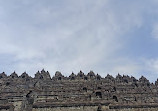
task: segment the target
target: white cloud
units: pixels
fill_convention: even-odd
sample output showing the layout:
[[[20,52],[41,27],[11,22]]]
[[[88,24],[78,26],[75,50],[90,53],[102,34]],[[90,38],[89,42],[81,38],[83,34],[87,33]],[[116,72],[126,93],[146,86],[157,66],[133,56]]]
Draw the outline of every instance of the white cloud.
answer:
[[[34,73],[42,68],[49,70],[53,75],[56,70],[59,70],[67,75],[73,71],[77,73],[77,71],[82,70],[86,72],[90,70],[100,73],[104,76],[104,74],[110,72],[114,75],[118,73],[135,73],[139,72],[140,64],[132,60],[125,55],[121,55],[121,50],[125,47],[127,40],[125,35],[134,30],[141,28],[144,24],[144,17],[143,15],[146,10],[145,8],[148,3],[141,5],[141,2],[132,1],[132,2],[118,1],[118,4],[113,1],[105,0],[96,1],[88,0],[83,0],[77,1],[70,0],[61,2],[57,1],[51,1],[47,0],[43,1],[39,1],[36,3],[30,0],[26,1],[6,2],[1,2],[0,8],[4,11],[0,11],[0,15],[4,15],[0,19],[0,39],[4,47],[0,47],[0,54],[8,54],[13,61],[12,65],[11,65],[8,70],[9,74],[11,70],[15,70],[20,73],[26,70],[30,73]],[[8,62],[4,62],[4,66],[8,68]],[[5,69],[2,65],[0,68]],[[7,61],[12,62],[11,59]]]
[[[153,38],[158,39],[158,24],[155,24],[153,27],[152,34]]]
[[[146,60],[146,62],[145,62],[147,66],[147,70],[149,70],[151,72],[158,74],[158,59],[148,59],[150,60]]]
[[[142,70],[144,70],[144,73],[147,78],[152,82],[156,81],[158,77],[158,59],[157,58],[155,59],[143,59],[142,62],[143,63],[142,66]]]

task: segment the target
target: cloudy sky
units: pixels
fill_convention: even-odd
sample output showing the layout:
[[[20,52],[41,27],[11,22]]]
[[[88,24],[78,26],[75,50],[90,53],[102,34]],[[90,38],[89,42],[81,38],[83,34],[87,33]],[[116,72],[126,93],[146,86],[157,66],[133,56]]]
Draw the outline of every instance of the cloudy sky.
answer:
[[[91,70],[105,77],[107,73],[115,76],[119,73],[122,75],[132,75],[138,78],[143,75],[151,81],[155,81],[158,77],[158,0],[76,0],[5,0],[0,0],[0,72],[5,71],[8,75],[15,70],[20,75],[25,71],[32,76],[39,70],[43,69],[47,70],[51,73],[52,77],[57,70],[61,71],[64,75],[68,76],[72,72],[77,73],[81,70],[86,73],[87,73]]]

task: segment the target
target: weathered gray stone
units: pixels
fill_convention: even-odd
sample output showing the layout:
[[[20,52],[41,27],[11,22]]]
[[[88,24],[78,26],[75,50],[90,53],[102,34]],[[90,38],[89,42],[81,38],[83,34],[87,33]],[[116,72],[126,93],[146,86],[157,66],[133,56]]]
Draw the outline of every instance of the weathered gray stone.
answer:
[[[20,77],[14,72],[8,77],[4,72],[0,74],[0,111],[158,111],[158,79],[155,84],[151,83],[143,76],[138,80],[136,78],[118,74],[115,78],[108,74],[105,78],[101,77],[99,74],[95,74],[92,70],[87,75],[80,71],[76,76],[73,72],[69,77],[64,77],[58,70],[53,77],[52,79],[48,71],[42,70],[41,72],[39,71],[36,73],[34,78],[30,77],[25,71]]]

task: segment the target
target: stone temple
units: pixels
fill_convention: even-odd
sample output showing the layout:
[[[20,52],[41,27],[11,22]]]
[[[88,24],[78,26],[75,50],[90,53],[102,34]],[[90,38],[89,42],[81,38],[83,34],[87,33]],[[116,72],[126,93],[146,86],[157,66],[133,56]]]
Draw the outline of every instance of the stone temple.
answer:
[[[108,75],[104,78],[90,70],[89,74],[85,74],[81,71],[77,74],[72,73],[69,77],[64,77],[58,70],[55,74],[51,79],[50,75],[48,71],[43,70],[36,73],[34,78],[30,77],[25,71],[20,77],[14,72],[8,77],[4,72],[0,74],[0,111],[158,111],[158,80],[154,83],[150,83],[146,78],[142,76],[139,80],[133,77],[123,75],[123,76],[118,74],[115,78],[108,74]]]

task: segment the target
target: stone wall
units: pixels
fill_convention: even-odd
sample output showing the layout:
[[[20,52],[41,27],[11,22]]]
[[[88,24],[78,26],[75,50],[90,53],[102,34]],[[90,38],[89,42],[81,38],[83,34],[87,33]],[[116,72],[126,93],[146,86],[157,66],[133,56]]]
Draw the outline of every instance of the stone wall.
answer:
[[[131,76],[118,74],[116,77],[114,77],[108,74],[106,77],[102,77],[98,74],[95,74],[92,70],[87,74],[85,74],[81,71],[77,74],[72,73],[70,76],[66,77],[62,75],[58,70],[52,78],[48,71],[43,70],[36,73],[34,79],[25,72],[19,76],[14,72],[8,76],[4,72],[0,74],[0,110],[19,111],[52,111],[95,111],[128,111],[128,110],[132,111],[136,111],[141,109],[144,111],[153,110],[151,111],[157,110],[158,102],[158,80],[154,83],[150,83],[146,78],[142,76],[141,78],[137,79]]]
[[[62,107],[48,108],[33,108],[33,110],[31,111],[97,111],[97,108],[99,107],[95,106],[81,106],[77,107]]]
[[[101,110],[98,110],[98,106],[81,106],[79,107],[62,107],[48,108],[33,108],[33,110],[31,111],[158,111],[158,108],[131,108],[117,109],[110,109],[107,107],[103,107],[103,105]]]
[[[106,110],[102,110],[105,111],[158,111],[158,108],[129,108],[127,109],[118,109]],[[52,111],[53,111],[53,110],[52,109]]]

